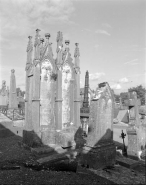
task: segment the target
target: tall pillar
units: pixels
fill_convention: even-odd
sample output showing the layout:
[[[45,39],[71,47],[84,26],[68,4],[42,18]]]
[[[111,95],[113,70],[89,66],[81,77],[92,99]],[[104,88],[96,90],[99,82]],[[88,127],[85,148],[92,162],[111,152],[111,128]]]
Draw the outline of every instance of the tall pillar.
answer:
[[[57,80],[56,95],[56,130],[61,130],[62,128],[62,62],[63,64],[62,59],[62,48],[63,44],[62,46],[63,37],[62,32],[59,31],[57,35],[57,40],[56,38],[57,44],[57,63],[56,61],[57,69]]]
[[[84,94],[83,107],[84,108],[90,107],[89,106],[89,99],[88,95],[89,87],[89,73],[90,72],[86,71],[85,80]]]
[[[32,36],[27,37],[29,38],[29,39],[26,52],[27,52],[27,56],[26,69],[25,67],[26,72],[25,93],[25,129],[27,130],[31,130],[33,129],[32,124],[32,80],[33,76],[32,75],[34,74],[30,73],[32,68],[32,57],[33,47],[32,40]]]
[[[17,109],[18,108],[17,97],[16,88],[16,84],[15,73],[14,75],[15,71],[14,69],[11,70],[10,85],[9,100],[9,109]]]
[[[34,47],[35,47],[34,58],[34,62],[33,60],[34,64],[33,77],[33,86],[32,103],[32,120],[33,128],[34,132],[38,134],[40,130],[40,36],[39,34],[40,30],[38,29],[37,28],[36,33]]]
[[[78,46],[79,44],[77,43],[75,44],[76,46],[74,55],[75,59],[75,81],[74,96],[74,121],[76,126],[79,127],[80,125],[80,62],[79,57],[80,55]]]

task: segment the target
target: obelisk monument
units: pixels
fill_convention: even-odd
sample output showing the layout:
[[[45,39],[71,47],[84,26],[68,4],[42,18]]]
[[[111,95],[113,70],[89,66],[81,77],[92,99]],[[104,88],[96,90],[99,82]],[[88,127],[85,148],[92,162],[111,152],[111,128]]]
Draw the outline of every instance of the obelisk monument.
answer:
[[[17,97],[16,88],[16,84],[15,73],[14,75],[15,71],[13,68],[11,71],[10,81],[10,85],[9,98],[9,109],[17,109],[18,107]]]

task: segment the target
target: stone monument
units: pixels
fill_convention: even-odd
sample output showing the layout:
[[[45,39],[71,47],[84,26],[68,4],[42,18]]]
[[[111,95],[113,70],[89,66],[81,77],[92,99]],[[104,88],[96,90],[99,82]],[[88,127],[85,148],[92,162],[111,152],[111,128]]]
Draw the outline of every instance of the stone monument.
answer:
[[[0,106],[7,106],[8,104],[8,89],[6,89],[6,82],[4,79],[2,82],[2,88],[0,90]]]
[[[96,169],[105,166],[110,166],[114,164],[115,160],[116,150],[115,146],[113,142],[113,129],[114,99],[112,92],[107,82],[106,82],[99,84],[98,88],[96,89],[95,96],[92,98],[90,106],[89,123],[88,129],[88,133],[85,146],[82,149],[80,155],[80,160],[81,160],[83,164],[88,165],[92,168]]]
[[[138,157],[139,154],[138,153],[144,149],[146,144],[145,138],[145,134],[146,130],[144,126],[141,123],[139,115],[139,108],[141,104],[140,99],[137,99],[137,95],[136,92],[129,92],[129,99],[124,101],[127,107],[128,105],[129,115],[129,125],[127,129],[128,141],[128,145],[127,152],[128,156],[133,158]]]
[[[11,70],[10,83],[9,98],[9,109],[17,109],[18,107],[17,97],[16,86],[15,71],[14,69]]]
[[[89,114],[89,73],[87,70],[85,76],[85,81],[84,94],[83,107],[81,107],[80,112],[80,117],[82,128],[84,132],[84,134],[86,134],[87,136],[88,130]]]
[[[26,77],[26,87],[25,110],[25,128],[23,132],[23,141],[27,144],[33,146],[34,144],[41,143],[47,145],[58,145],[66,147],[66,146],[75,144],[74,139],[74,135],[80,124],[80,81],[79,50],[78,45],[76,42],[75,55],[74,53],[75,60],[73,64],[72,60],[69,47],[70,40],[66,40],[65,43],[66,47],[63,52],[63,37],[62,32],[59,31],[57,35],[57,57],[58,58],[54,59],[51,45],[49,39],[51,35],[49,33],[45,34],[46,39],[44,44],[44,39],[40,37],[39,32],[41,31],[37,28],[36,33],[34,47],[34,58],[32,61],[32,55],[33,49],[32,38],[33,37],[29,36],[29,40],[27,48]]]

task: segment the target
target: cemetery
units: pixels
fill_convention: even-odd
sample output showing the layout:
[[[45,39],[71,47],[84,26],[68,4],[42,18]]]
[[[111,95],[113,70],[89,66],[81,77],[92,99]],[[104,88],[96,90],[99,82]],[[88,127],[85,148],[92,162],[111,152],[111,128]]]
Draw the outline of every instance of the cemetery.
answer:
[[[108,82],[103,82],[98,84],[95,90],[90,90],[89,76],[89,72],[86,70],[84,89],[80,90],[80,58],[79,43],[75,43],[74,56],[71,56],[69,44],[69,40],[63,40],[63,33],[59,31],[57,34],[56,60],[53,56],[52,45],[48,39],[52,36],[48,33],[45,34],[45,39],[41,37],[40,32],[41,30],[37,29],[34,41],[32,36],[28,36],[27,53],[27,58],[25,70],[26,77],[25,86],[25,97],[21,92],[17,93],[15,73],[15,69],[11,69],[10,86],[6,88],[6,81],[2,80],[2,87],[0,90],[0,139],[4,142],[4,138],[17,137],[16,141],[12,142],[14,146],[18,151],[19,155],[23,157],[23,164],[18,162],[14,152],[14,162],[10,163],[8,158],[7,164],[3,164],[0,160],[0,166],[1,170],[21,170],[22,166],[27,170],[35,171],[39,174],[54,173],[64,171],[68,171],[73,174],[76,173],[75,178],[79,178],[81,173],[98,178],[101,183],[103,181],[109,184],[117,184],[117,178],[116,171],[119,170],[123,175],[119,181],[121,183],[123,178],[127,179],[127,184],[130,183],[129,175],[140,183],[144,182],[145,155],[144,154],[146,147],[146,136],[145,138],[146,128],[145,113],[141,106],[141,101],[137,97],[136,92],[129,92],[127,98],[124,103],[120,102],[120,108],[116,108],[116,104],[113,92]],[[134,177],[133,172],[138,174]],[[65,41],[65,49],[63,46]],[[136,172],[140,169],[140,173]],[[0,148],[0,155],[2,153]]]

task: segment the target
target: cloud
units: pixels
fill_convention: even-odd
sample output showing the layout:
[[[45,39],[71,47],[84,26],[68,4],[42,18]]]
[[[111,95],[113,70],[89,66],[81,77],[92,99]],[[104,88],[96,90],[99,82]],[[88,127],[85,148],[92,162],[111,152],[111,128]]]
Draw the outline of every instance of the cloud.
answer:
[[[138,61],[138,59],[134,59],[130,61],[124,63],[125,65],[129,64],[127,65],[134,65],[139,63],[135,61]]]
[[[98,34],[103,34],[109,36],[111,36],[111,34],[105,30],[101,29],[98,29],[94,32]]]
[[[128,83],[130,81],[125,77],[123,78],[122,78],[118,81],[121,83]]]
[[[116,83],[118,84],[114,84],[109,87],[113,88],[111,89],[118,90],[122,88],[120,84]]]
[[[89,74],[89,79],[92,81],[98,80],[99,78],[105,75],[106,74],[102,72],[100,73]]]
[[[31,32],[31,30],[35,30],[37,28],[43,29],[45,25],[56,24],[62,24],[62,23],[66,24],[70,24],[74,23],[70,20],[70,18],[72,14],[75,10],[73,4],[71,0],[4,0],[2,1],[1,2],[0,12],[1,20],[1,31],[3,36],[12,34],[16,36],[29,35],[27,34]]]
[[[110,24],[106,23],[102,23],[102,27],[108,28],[112,28]]]

